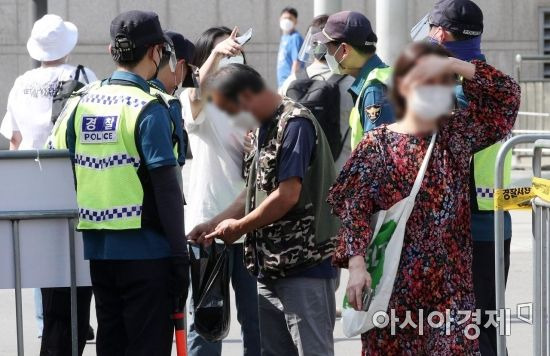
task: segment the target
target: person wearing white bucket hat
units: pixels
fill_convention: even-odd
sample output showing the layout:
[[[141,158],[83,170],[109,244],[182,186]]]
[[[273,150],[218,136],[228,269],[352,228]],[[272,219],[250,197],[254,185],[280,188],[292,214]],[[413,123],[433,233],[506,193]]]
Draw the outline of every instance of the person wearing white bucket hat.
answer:
[[[52,112],[53,100],[59,88],[64,82],[81,79],[82,84],[96,80],[95,74],[87,68],[73,66],[66,63],[69,55],[76,45],[78,38],[78,31],[75,25],[65,21],[57,15],[47,14],[34,23],[27,46],[30,57],[40,62],[40,67],[28,71],[17,78],[9,94],[7,110],[0,127],[0,133],[10,141],[10,150],[23,149],[43,149],[52,127]],[[37,291],[37,309],[43,309],[43,331],[39,323],[39,334],[42,338],[41,355],[71,355],[70,322],[70,297],[69,288],[46,288]],[[89,314],[92,292],[90,287],[78,287],[79,352],[82,354],[89,329]]]
[[[37,21],[35,23],[32,30],[31,35],[27,42],[27,49],[31,57],[39,62],[54,61],[65,57],[75,48],[78,38],[78,29],[73,23],[65,21],[57,15],[51,14],[47,14]]]
[[[53,98],[60,84],[66,81],[77,79],[85,84],[97,79],[94,73],[88,68],[82,68],[83,74],[77,76],[77,67],[67,64],[68,57],[76,45],[78,38],[78,31],[75,25],[65,21],[57,15],[47,14],[34,23],[27,46],[30,57],[40,62],[40,67],[28,71],[17,78],[10,92],[8,99],[7,110],[0,127],[0,133],[10,141],[10,149],[42,149],[53,126],[51,118]]]

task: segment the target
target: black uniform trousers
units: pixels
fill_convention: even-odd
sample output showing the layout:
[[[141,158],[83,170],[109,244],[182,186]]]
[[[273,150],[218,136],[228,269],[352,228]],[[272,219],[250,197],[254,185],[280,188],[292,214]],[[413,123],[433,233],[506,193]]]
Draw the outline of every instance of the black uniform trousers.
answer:
[[[173,298],[171,297],[169,285],[171,267],[169,259],[152,259],[148,260],[90,260],[90,268],[92,283],[95,299],[98,324],[96,346],[97,356],[122,356],[126,355],[139,356],[169,356],[171,352],[173,336],[173,324],[170,317],[173,307]]]
[[[40,356],[72,356],[71,322],[70,305],[71,305],[70,288],[66,287],[62,288],[41,288],[43,311],[43,317],[44,323],[41,344]],[[92,287],[77,287],[77,308],[78,330],[78,345],[79,355],[82,355],[85,346],[88,333],[90,317],[90,306],[92,294]]]
[[[487,328],[483,327],[487,322],[489,318],[485,311],[488,310],[494,311],[496,307],[495,289],[494,246],[494,242],[490,241],[474,241],[473,246],[473,277],[476,302],[476,308],[481,309],[482,323],[480,327],[479,345],[482,356],[496,356],[497,344],[496,338],[497,334],[496,327],[491,325]],[[507,239],[504,246],[505,280],[507,280],[510,263],[510,247],[511,239]],[[500,315],[500,311],[497,311],[498,315]]]

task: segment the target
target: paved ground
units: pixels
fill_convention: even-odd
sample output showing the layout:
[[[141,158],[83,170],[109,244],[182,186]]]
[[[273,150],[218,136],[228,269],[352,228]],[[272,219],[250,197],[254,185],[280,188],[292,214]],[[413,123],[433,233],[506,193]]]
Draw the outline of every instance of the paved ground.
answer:
[[[529,212],[513,212],[513,235],[511,265],[506,304],[511,308],[514,316],[517,303],[526,303],[531,301],[532,292],[531,287],[532,280],[531,253],[531,216]],[[16,355],[15,313],[14,294],[13,290],[0,290],[0,356],[9,356]],[[33,317],[34,309],[33,290],[24,290],[23,298],[25,344],[26,355],[38,355],[40,346],[36,334],[36,329]],[[511,334],[508,338],[509,355],[530,355],[532,348],[531,327],[515,318],[512,322]],[[339,320],[334,328],[336,356],[360,355],[360,342],[358,338],[348,339],[343,336]],[[233,317],[231,331],[224,343],[223,355],[234,356],[242,354],[239,327],[237,321]],[[87,356],[95,355],[95,343],[89,343],[83,353]],[[516,184],[523,183],[528,180],[525,174],[519,173],[514,175]],[[337,293],[338,303],[340,306],[343,296],[343,287]],[[342,275],[342,282],[345,286],[348,277],[345,271]],[[94,317],[91,324],[96,328],[96,322]]]

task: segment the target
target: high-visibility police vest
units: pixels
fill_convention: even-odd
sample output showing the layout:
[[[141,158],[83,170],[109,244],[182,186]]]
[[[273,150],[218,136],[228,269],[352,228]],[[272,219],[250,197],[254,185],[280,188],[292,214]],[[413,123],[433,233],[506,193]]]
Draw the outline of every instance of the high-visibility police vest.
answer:
[[[139,117],[144,108],[159,99],[135,86],[104,85],[90,89],[79,101],[74,116],[74,126],[76,137],[74,162],[77,187],[77,200],[79,211],[79,229],[103,229],[120,230],[141,228],[142,207],[144,194],[143,187],[137,172],[141,163],[135,137]]]
[[[361,111],[359,107],[363,95],[365,91],[372,83],[376,81],[388,86],[393,71],[391,67],[385,67],[383,68],[374,68],[369,74],[361,90],[353,108],[350,113],[349,122],[351,134],[351,145],[352,151],[357,146],[363,137],[363,128],[361,118]]]
[[[473,157],[475,190],[478,209],[486,211],[494,210],[494,202],[493,198],[494,194],[494,173],[496,160],[498,152],[503,143],[499,142],[477,153]],[[510,151],[505,158],[504,169],[504,180],[503,182],[505,187],[509,185],[511,178],[511,172],[512,152]]]

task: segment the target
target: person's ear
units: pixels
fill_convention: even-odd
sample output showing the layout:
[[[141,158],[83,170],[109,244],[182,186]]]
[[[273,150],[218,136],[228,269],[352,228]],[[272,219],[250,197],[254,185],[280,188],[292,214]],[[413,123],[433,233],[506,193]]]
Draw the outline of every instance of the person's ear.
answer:
[[[445,42],[446,38],[446,32],[443,27],[439,26],[438,26],[433,37],[433,38],[437,40],[439,44],[441,44]]]
[[[441,31],[441,36],[442,40],[439,42],[442,43],[452,41],[454,41],[454,36],[453,38],[452,33],[443,29]]]
[[[112,52],[112,46],[110,43],[108,46],[108,53],[111,54]]]
[[[352,46],[347,43],[343,42],[340,46],[340,56],[341,56],[339,60],[341,61],[345,58],[351,53],[353,49]]]
[[[397,79],[397,84],[396,82],[397,88],[397,90],[399,94],[400,95],[406,99],[410,93],[410,86],[404,84],[403,78],[399,78],[401,79]]]

